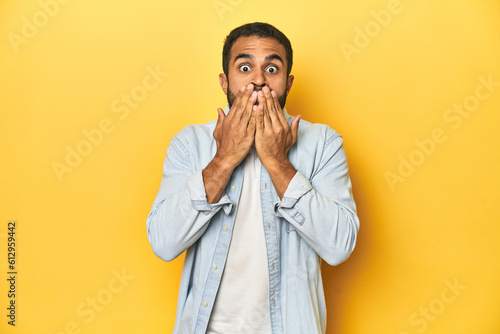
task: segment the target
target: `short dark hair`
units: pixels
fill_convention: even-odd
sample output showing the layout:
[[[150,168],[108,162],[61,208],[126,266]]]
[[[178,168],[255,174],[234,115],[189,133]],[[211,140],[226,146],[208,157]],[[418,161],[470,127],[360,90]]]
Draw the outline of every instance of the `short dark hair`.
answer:
[[[257,22],[253,23],[249,23],[233,29],[225,39],[223,49],[222,60],[223,70],[227,77],[230,58],[230,54],[232,47],[238,38],[256,36],[260,38],[272,38],[278,41],[285,48],[287,64],[287,78],[290,74],[293,62],[293,52],[290,41],[283,33],[273,26],[267,23]]]

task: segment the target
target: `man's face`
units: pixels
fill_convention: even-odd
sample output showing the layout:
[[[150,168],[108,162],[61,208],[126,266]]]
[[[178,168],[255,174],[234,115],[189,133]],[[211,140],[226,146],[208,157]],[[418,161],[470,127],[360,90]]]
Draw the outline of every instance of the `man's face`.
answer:
[[[241,37],[236,40],[231,49],[227,77],[222,72],[219,76],[219,81],[227,97],[230,108],[240,88],[249,84],[253,84],[256,90],[260,90],[266,86],[277,93],[282,110],[285,105],[287,95],[292,85],[294,76],[290,75],[288,78],[286,72],[287,68],[285,48],[276,40],[271,38],[259,38],[255,36],[249,37]]]

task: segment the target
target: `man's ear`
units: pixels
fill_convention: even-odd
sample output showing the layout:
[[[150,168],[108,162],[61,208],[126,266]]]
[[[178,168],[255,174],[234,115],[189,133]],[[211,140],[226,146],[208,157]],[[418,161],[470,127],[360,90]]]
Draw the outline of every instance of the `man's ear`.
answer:
[[[288,94],[292,86],[294,80],[294,76],[293,75],[289,75],[287,79],[287,92],[286,92],[288,96]]]
[[[227,95],[228,83],[227,77],[224,73],[220,73],[219,76],[219,82],[225,94],[226,95]]]

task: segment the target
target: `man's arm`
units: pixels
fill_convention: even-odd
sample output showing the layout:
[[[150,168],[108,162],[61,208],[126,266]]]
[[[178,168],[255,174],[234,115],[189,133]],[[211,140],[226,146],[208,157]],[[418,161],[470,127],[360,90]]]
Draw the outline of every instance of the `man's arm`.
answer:
[[[252,114],[252,107],[257,99],[257,94],[253,91],[254,86],[250,84],[246,87],[242,87],[239,92],[226,117],[222,109],[218,109],[219,116],[216,127],[214,131],[214,138],[217,144],[217,152],[214,158],[205,169],[203,172],[203,177],[208,203],[216,203],[220,199],[235,167],[239,165],[249,152],[254,142],[255,130],[255,119]]]
[[[283,113],[279,105],[277,94],[273,91],[271,92],[268,87],[264,87],[258,94],[259,106],[254,106],[254,116],[256,120],[256,127],[255,140],[257,153],[261,162],[269,173],[276,190],[281,200],[285,192],[296,171],[288,159],[287,155],[290,148],[295,144],[297,137],[298,126],[301,115],[295,117],[290,126],[285,118]]]
[[[317,153],[320,157],[316,171],[309,180],[295,170],[288,159],[287,154],[289,149],[296,141],[298,126],[299,116],[295,118],[289,126],[279,105],[277,95],[263,89],[263,95],[259,94],[259,107],[254,109],[256,120],[256,145],[259,158],[270,174],[273,183],[281,200],[275,207],[275,213],[289,222],[316,253],[328,263],[334,265],[341,263],[350,255],[354,248],[359,227],[359,221],[351,191],[351,185],[348,173],[347,162],[340,135],[332,133]]]
[[[321,157],[314,169],[314,173],[306,178],[302,173],[297,172],[288,187],[281,201],[277,202],[274,208],[276,215],[283,217],[294,227],[297,232],[321,258],[331,265],[336,265],[346,260],[354,249],[359,228],[359,220],[357,216],[355,203],[352,195],[351,184],[348,172],[347,160],[340,135],[329,129],[330,135],[325,142],[325,147],[318,148],[315,154]]]
[[[253,143],[255,128],[254,122],[251,118],[252,105],[256,102],[256,96],[252,96],[253,86],[248,89],[241,90],[227,116],[219,109],[219,118],[214,132],[214,136],[217,144],[217,154],[204,170],[194,171],[189,150],[183,142],[177,138],[173,138],[167,152],[163,170],[163,177],[158,194],[147,220],[147,227],[148,237],[155,254],[167,262],[174,259],[198,240],[203,234],[213,216],[223,208],[227,215],[230,209],[234,204],[228,197],[222,195],[233,170],[244,158],[248,153]]]

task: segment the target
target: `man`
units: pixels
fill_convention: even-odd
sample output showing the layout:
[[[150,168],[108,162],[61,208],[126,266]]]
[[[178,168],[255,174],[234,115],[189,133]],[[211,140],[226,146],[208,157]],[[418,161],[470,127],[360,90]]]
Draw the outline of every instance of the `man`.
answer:
[[[263,23],[252,23],[236,28],[226,37],[223,50],[223,74],[219,74],[219,82],[229,102],[224,111],[218,108],[218,120],[202,125],[187,126],[172,139],[165,160],[161,185],[147,220],[148,237],[155,254],[166,261],[173,260],[186,250],[180,287],[174,333],[302,333],[306,334],[325,333],[326,311],[321,274],[321,258],[331,265],[337,265],[347,259],[353,250],[359,226],[341,136],[326,125],[313,124],[288,116],[284,106],[295,77],[290,74],[292,63],[292,49],[288,38],[273,26]]]

